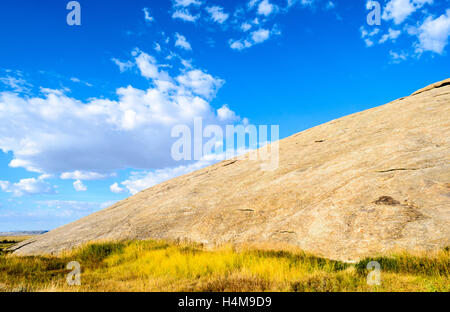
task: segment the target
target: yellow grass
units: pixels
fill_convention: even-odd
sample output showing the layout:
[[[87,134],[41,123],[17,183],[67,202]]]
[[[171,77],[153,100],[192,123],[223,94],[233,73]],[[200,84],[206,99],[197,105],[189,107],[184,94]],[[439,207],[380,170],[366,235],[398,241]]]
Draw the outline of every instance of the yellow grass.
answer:
[[[0,253],[4,250],[19,242],[20,242],[32,237],[33,236],[0,236]]]
[[[283,251],[246,248],[236,251],[230,245],[213,250],[206,250],[200,246],[186,243],[181,244],[158,241],[128,241],[126,242],[93,243],[56,257],[24,257],[0,256],[0,290],[7,291],[450,291],[450,252],[446,250],[430,255],[409,255],[404,253],[371,259],[365,259],[356,264],[348,264],[316,257],[298,250]],[[366,283],[367,272],[366,265],[371,260],[379,261],[382,269],[380,286],[371,286]],[[69,271],[65,267],[69,261],[78,261],[82,269],[80,286],[69,286],[66,282],[66,277]]]

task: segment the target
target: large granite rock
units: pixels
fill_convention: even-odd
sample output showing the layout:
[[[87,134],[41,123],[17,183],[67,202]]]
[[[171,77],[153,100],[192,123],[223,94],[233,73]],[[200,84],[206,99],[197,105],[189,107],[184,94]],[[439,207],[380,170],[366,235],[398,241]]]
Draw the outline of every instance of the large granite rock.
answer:
[[[296,134],[280,141],[280,164],[276,171],[262,171],[259,162],[250,160],[225,161],[152,187],[99,212],[24,242],[14,247],[16,255],[57,253],[89,241],[117,239],[186,239],[212,246],[225,243],[248,244],[294,245],[306,251],[330,258],[351,261],[362,257],[400,249],[409,251],[436,250],[450,245],[450,79],[417,91],[412,95],[375,108],[347,116]]]

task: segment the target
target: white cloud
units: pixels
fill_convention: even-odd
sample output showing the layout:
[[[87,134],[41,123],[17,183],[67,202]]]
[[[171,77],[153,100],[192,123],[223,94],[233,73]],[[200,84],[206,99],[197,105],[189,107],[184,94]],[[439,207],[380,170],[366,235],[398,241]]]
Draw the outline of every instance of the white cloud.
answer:
[[[298,3],[302,5],[303,6],[312,6],[315,1],[316,0],[287,0],[287,8],[289,8]]]
[[[394,30],[390,28],[389,27],[387,35],[386,33],[380,38],[379,43],[383,43],[387,41],[387,40],[391,40],[394,41],[400,36],[401,32],[400,30]]]
[[[235,113],[234,111],[230,110],[228,106],[227,105],[223,105],[221,108],[217,109],[217,116],[218,116],[220,120],[224,120],[230,121],[237,120],[238,118]]]
[[[195,16],[191,14],[190,13],[187,9],[178,9],[172,14],[172,18],[176,18],[181,19],[188,22],[195,22],[199,17],[199,15],[195,15]]]
[[[261,15],[268,16],[277,10],[277,6],[270,3],[269,0],[263,0],[263,1],[259,3],[257,11],[257,13]]]
[[[247,5],[249,8],[253,8],[259,0],[250,0],[247,4]]]
[[[0,189],[5,192],[11,193],[15,196],[18,197],[26,195],[49,194],[55,193],[54,188],[47,182],[45,180],[49,175],[41,175],[40,177],[36,178],[21,179],[18,183],[12,183],[8,181],[0,181]]]
[[[416,52],[421,53],[425,51],[431,51],[439,54],[443,54],[444,50],[448,43],[448,39],[450,35],[450,9],[447,9],[446,14],[441,15],[437,18],[433,19],[430,15],[417,30],[417,34],[419,41],[416,45]]]
[[[7,86],[12,90],[15,92],[27,92],[30,90],[29,87],[33,86],[30,84],[22,78],[18,77],[14,77],[7,75],[9,76],[4,77],[0,77],[0,83],[1,83]]]
[[[254,43],[260,43],[268,39],[270,35],[270,34],[269,30],[265,29],[259,29],[259,30],[252,32],[251,35],[252,38]]]
[[[208,99],[214,97],[219,88],[225,83],[222,79],[212,77],[211,75],[204,72],[200,70],[191,70],[179,76],[175,79],[179,82],[179,84],[184,86],[188,89],[194,93]]]
[[[335,8],[336,5],[332,1],[328,1],[325,7],[328,11],[329,10]]]
[[[245,40],[230,40],[229,43],[231,49],[236,50],[243,50],[243,49],[251,47],[252,45],[249,41]]]
[[[370,47],[374,45],[374,42],[371,40],[367,38],[364,40],[364,41],[367,47]]]
[[[135,62],[143,77],[150,79],[156,79],[167,80],[168,78],[168,74],[164,71],[160,71],[159,66],[156,60],[153,56],[150,55],[145,53],[140,53],[139,51],[135,51],[133,52],[138,54],[137,55],[135,59]]]
[[[269,39],[271,35],[279,35],[280,31],[278,30],[276,24],[271,31],[267,29],[261,28],[250,33],[250,34],[248,39],[244,39],[236,40],[230,39],[228,43],[229,43],[231,49],[236,50],[242,50],[263,42]]]
[[[395,24],[400,24],[408,17],[417,10],[421,8],[426,4],[432,4],[434,0],[390,0],[386,5],[382,17],[385,20],[393,20]]]
[[[74,181],[73,185],[74,189],[78,192],[85,191],[87,191],[87,187],[85,186],[81,180],[78,180]]]
[[[135,64],[130,61],[123,62],[116,58],[111,58],[111,62],[112,60],[119,68],[120,72],[124,72],[130,69],[134,66],[134,65]]]
[[[95,172],[91,172],[83,171],[75,170],[77,171],[69,172],[65,172],[60,175],[60,178],[63,179],[84,180],[98,180],[107,178],[111,176],[111,175],[106,174],[102,174]]]
[[[209,157],[211,158],[199,161],[192,164],[184,166],[184,165],[171,168],[159,169],[160,170],[141,172],[136,172],[131,175],[130,178],[120,183],[125,186],[131,194],[135,194],[143,190],[173,178],[186,174],[210,165],[218,161],[218,159],[213,157]]]
[[[361,28],[360,26],[361,38],[363,38],[367,47],[370,47],[374,45],[374,42],[372,37],[376,36],[380,31],[380,29],[378,28],[376,28],[369,33],[363,26]]]
[[[118,185],[118,183],[115,183],[110,186],[110,188],[111,192],[116,193],[116,194],[125,192],[126,190]]]
[[[389,51],[390,56],[393,63],[400,63],[402,61],[406,60],[408,56],[406,52],[402,51],[399,53],[395,52],[391,50],[392,51]]]
[[[229,15],[230,14],[224,13],[224,12],[222,7],[217,6],[213,6],[211,7],[207,7],[206,10],[211,16],[211,19],[216,22],[220,24],[222,24],[228,19]]]
[[[161,50],[161,47],[159,43],[155,43],[154,46],[155,51],[160,52],[161,52],[162,48]]]
[[[180,47],[186,50],[192,50],[190,43],[188,42],[184,36],[179,34],[180,33],[176,33],[175,36],[176,39],[175,46]]]
[[[246,32],[251,29],[252,25],[246,22],[241,25],[241,30],[245,32]]]
[[[91,178],[99,178],[124,168],[149,169],[164,168],[181,164],[170,157],[171,146],[177,140],[171,137],[171,130],[173,126],[181,124],[192,127],[194,117],[202,117],[205,123],[224,124],[217,115],[215,109],[208,103],[223,83],[223,80],[214,77],[199,69],[191,68],[187,71],[185,67],[174,77],[161,70],[159,64],[154,57],[136,49],[133,53],[133,64],[138,68],[141,75],[148,79],[149,88],[145,89],[134,88],[130,85],[116,89],[117,99],[103,99],[93,98],[83,101],[68,96],[63,92],[54,92],[49,90],[42,96],[23,96],[9,92],[0,92],[0,148],[4,153],[12,152],[13,158],[9,165],[13,167],[21,167],[31,171],[57,174],[69,178],[80,180]],[[3,189],[13,191],[13,185],[3,183]],[[32,181],[43,187],[45,181]]]
[[[202,2],[198,0],[175,0],[174,2],[174,6],[183,7],[187,7],[191,5],[198,6],[202,4]]]
[[[75,83],[79,83],[85,85],[89,87],[92,87],[93,85],[87,82],[83,81],[78,78],[74,77],[71,77],[70,80]]]
[[[148,8],[143,8],[144,15],[144,19],[148,22],[150,22],[154,21],[154,19],[150,14],[150,12]]]

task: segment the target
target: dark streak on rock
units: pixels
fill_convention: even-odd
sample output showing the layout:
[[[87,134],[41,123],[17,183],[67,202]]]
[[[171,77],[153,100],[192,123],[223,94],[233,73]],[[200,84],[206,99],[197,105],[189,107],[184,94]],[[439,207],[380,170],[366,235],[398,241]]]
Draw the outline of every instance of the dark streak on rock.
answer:
[[[382,196],[373,202],[378,205],[392,205],[390,206],[399,205],[400,203],[400,202],[396,200],[389,196]]]
[[[384,173],[396,171],[402,171],[415,170],[419,170],[419,168],[392,168],[394,169],[390,169],[377,171],[379,173]]]
[[[228,166],[235,163],[236,162],[238,161],[236,160],[232,160],[234,161],[231,161],[223,165],[223,167]]]

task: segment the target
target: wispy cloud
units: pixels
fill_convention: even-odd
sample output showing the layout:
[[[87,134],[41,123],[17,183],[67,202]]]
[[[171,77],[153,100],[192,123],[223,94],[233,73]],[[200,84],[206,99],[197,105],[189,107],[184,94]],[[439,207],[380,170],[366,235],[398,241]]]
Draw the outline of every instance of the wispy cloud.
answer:
[[[175,46],[179,47],[186,50],[192,50],[192,48],[190,44],[183,35],[181,35],[178,33],[176,33],[175,36]]]
[[[124,72],[130,69],[134,66],[134,63],[130,61],[123,62],[116,58],[111,58],[111,61],[115,63],[119,68],[120,72]]]
[[[174,11],[172,15],[172,18],[176,19],[180,19],[184,21],[190,22],[194,22],[201,16],[199,15],[193,15],[186,9],[179,9],[175,11]]]
[[[213,6],[211,7],[207,7],[206,10],[210,15],[212,20],[217,23],[222,24],[229,18],[229,14],[224,12],[224,9],[221,7],[217,6]]]
[[[281,34],[279,30],[278,30],[276,26],[273,26],[275,27],[271,30],[263,28],[260,28],[250,33],[248,38],[237,40],[229,40],[229,45],[231,49],[238,50],[243,50],[251,47],[256,44],[259,44],[267,40],[273,35],[279,35]]]
[[[148,8],[143,8],[144,16],[145,21],[149,22],[153,22],[154,20],[154,19],[150,14],[150,12]]]
[[[21,179],[18,183],[13,183],[9,181],[0,181],[0,189],[5,192],[12,193],[16,197],[27,195],[50,194],[56,193],[53,187],[50,183],[44,181],[50,176],[46,175],[42,175],[37,178]]]

